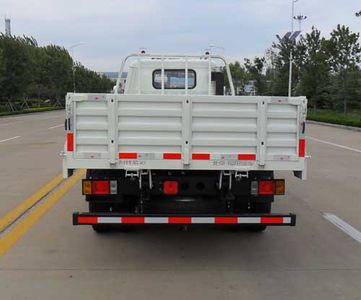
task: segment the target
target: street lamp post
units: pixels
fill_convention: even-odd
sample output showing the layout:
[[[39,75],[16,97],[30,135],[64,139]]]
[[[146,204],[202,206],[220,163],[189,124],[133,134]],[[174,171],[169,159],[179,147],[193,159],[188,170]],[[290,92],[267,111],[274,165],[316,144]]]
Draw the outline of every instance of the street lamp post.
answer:
[[[76,43],[78,44],[74,44],[69,47],[69,48],[71,55],[73,63],[72,64],[73,81],[73,90],[74,94],[76,92],[75,77],[75,65],[74,52],[74,48],[78,47],[84,44],[85,43]]]
[[[289,82],[288,93],[288,97],[291,97],[292,93],[292,77],[293,59],[293,51],[292,46],[294,45],[291,45],[290,55],[289,70]],[[291,22],[291,35],[294,31],[294,7],[295,3],[299,0],[291,0],[292,2]]]
[[[301,29],[302,21],[303,21],[307,19],[307,16],[301,15],[297,15],[299,16],[294,16],[294,20],[297,20],[299,24],[299,31],[301,31],[302,27]]]

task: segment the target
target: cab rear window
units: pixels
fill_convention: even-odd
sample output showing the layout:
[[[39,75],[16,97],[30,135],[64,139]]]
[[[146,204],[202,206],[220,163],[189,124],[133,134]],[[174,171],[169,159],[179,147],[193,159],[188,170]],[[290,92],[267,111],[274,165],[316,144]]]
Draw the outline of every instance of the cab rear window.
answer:
[[[165,69],[164,72],[164,89],[185,89],[185,69]],[[162,78],[161,69],[158,69],[153,72],[153,87],[156,89],[161,89],[162,87]],[[188,72],[188,89],[192,89],[195,88],[196,84],[196,72],[193,70],[189,69]]]

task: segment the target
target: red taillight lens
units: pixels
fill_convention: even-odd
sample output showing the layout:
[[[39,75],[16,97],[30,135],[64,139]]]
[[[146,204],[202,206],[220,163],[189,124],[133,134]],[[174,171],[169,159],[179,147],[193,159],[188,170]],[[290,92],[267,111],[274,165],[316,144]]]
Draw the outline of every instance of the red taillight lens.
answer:
[[[178,182],[176,181],[165,181],[163,184],[163,193],[169,195],[174,195],[178,193]]]
[[[111,194],[110,193],[110,183],[111,182],[102,180],[103,181],[98,180],[92,182],[92,194],[101,195]]]
[[[299,142],[299,157],[305,157],[306,149],[306,140],[304,139],[300,139]]]
[[[258,188],[258,194],[261,195],[271,195],[275,194],[275,185],[274,181],[269,180],[265,180],[263,181],[259,181]]]
[[[74,149],[74,136],[72,132],[68,132],[67,135],[67,150],[68,152],[72,152]]]

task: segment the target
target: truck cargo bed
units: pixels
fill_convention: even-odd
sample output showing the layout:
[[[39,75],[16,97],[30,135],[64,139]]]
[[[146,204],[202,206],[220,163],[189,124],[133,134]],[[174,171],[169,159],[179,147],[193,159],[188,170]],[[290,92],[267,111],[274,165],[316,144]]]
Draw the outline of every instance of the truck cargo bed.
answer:
[[[307,101],[305,97],[220,96],[194,95],[133,95],[111,94],[77,94],[69,93],[67,97],[66,114],[67,140],[64,151],[64,175],[67,176],[69,170],[81,168],[98,169],[150,170],[154,169],[179,170],[224,170],[239,171],[264,170],[292,170],[305,179],[305,150],[304,125],[306,114]]]

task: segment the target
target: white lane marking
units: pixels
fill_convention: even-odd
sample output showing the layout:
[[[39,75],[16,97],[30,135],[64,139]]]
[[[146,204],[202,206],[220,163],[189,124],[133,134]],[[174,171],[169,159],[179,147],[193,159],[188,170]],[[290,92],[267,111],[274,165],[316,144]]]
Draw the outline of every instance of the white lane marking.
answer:
[[[16,137],[7,138],[9,139],[0,140],[0,143],[12,140],[19,138],[21,137],[19,136],[14,136]]]
[[[360,243],[361,243],[361,232],[356,229],[352,226],[341,219],[337,216],[331,213],[323,213],[323,217],[330,222],[336,226],[351,237]]]
[[[54,129],[65,125],[63,124],[58,124],[60,125],[56,125],[48,128],[50,131],[50,129]]]
[[[306,137],[308,138],[315,141],[326,144],[330,145],[344,149],[352,151],[359,153],[361,153],[361,150],[359,149],[348,147],[343,145],[337,144],[323,140],[319,139],[309,136]]]

